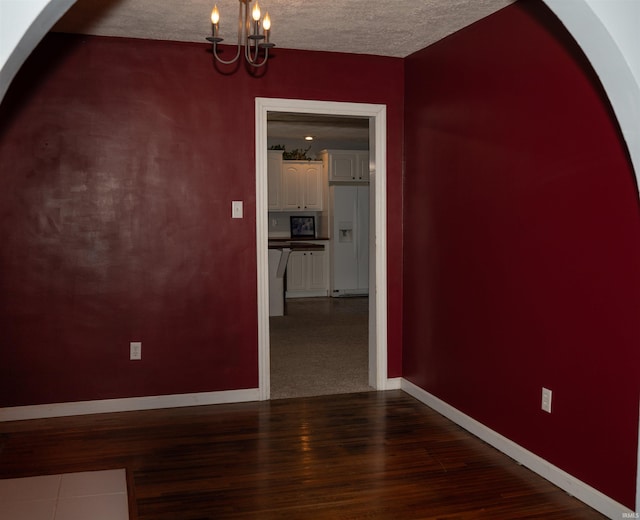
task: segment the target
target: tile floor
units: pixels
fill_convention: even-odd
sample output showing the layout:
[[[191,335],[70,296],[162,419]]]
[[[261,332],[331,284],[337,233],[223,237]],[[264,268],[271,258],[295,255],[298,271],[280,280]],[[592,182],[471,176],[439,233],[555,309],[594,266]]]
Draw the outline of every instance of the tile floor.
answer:
[[[125,469],[112,470],[75,473],[0,480],[0,520],[129,520],[126,478]]]
[[[287,299],[287,315],[270,317],[270,347],[271,399],[285,398],[370,391],[368,367],[368,326],[369,310],[367,297],[327,298]]]

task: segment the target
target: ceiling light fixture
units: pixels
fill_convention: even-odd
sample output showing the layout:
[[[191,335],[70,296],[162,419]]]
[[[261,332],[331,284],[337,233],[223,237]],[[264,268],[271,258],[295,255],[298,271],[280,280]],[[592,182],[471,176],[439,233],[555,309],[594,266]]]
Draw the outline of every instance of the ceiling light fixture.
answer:
[[[303,138],[307,141],[313,141],[314,139],[314,137],[310,135],[308,135]]]
[[[219,37],[220,12],[215,4],[211,14],[212,36],[205,38],[212,43],[214,59],[225,65],[234,63],[239,59],[241,52],[241,47],[245,46],[245,60],[253,67],[261,67],[267,63],[269,49],[276,45],[269,41],[271,26],[271,20],[267,12],[261,20],[261,12],[257,1],[252,9],[250,9],[253,0],[239,0],[238,29],[238,40],[236,56],[230,60],[223,60],[218,56],[217,45],[224,40]],[[262,33],[259,31],[262,25]]]

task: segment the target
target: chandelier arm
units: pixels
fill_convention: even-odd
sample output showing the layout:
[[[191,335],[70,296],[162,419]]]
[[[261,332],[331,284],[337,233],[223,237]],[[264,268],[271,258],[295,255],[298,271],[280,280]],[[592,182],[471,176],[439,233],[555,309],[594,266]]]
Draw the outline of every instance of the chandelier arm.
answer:
[[[251,19],[249,10],[250,4],[250,0],[240,0],[241,4],[240,11],[242,10],[242,2],[244,1],[245,6],[244,21],[244,27],[243,42],[245,46],[248,46],[250,41],[249,37],[251,33]],[[239,32],[242,24],[239,16]]]
[[[256,56],[256,60],[252,61],[248,60],[251,65],[255,68],[259,68],[264,66],[266,63],[268,59],[268,48],[265,48],[265,50],[264,57],[262,61],[258,63],[257,60],[257,54]]]
[[[215,42],[213,45],[213,53],[215,57],[216,60],[221,63],[227,65],[235,63],[238,59],[241,53],[241,45],[239,44],[238,43],[236,56],[232,59],[228,60],[224,60],[219,57],[217,53],[217,45]]]
[[[245,48],[245,58],[248,63],[254,67],[262,67],[266,62],[268,58],[268,54],[269,46],[262,45],[259,39],[249,39]],[[260,49],[264,49],[264,55],[262,61],[259,61],[260,53]]]
[[[243,36],[242,29],[243,31],[242,14],[242,0],[239,0],[238,28],[237,35],[237,40],[238,40],[236,56],[229,60],[225,60],[219,57],[217,53],[217,45],[214,41],[213,48],[213,53],[217,61],[225,65],[229,65],[235,63],[239,59],[241,52],[242,40]]]
[[[256,21],[256,31],[252,36],[252,18],[250,17],[249,8],[250,1],[247,0],[245,4],[245,59],[250,65],[257,68],[263,66],[267,58],[266,52],[262,62],[258,62],[260,50],[259,42],[262,38],[258,35],[257,28],[258,26]]]
[[[257,42],[249,39],[247,39],[245,47],[245,58],[249,63],[253,65],[255,61],[256,61],[258,57],[259,49],[257,45]],[[256,46],[255,56],[252,56],[252,47]]]

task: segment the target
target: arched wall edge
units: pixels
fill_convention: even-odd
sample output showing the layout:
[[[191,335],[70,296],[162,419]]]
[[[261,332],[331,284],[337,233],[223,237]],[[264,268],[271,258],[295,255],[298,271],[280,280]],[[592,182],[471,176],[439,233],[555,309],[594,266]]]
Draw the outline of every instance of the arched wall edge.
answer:
[[[640,186],[640,111],[640,80],[634,75],[634,71],[640,71],[640,38],[636,25],[640,22],[640,2],[633,2],[585,0],[569,2],[565,0],[543,0],[556,15],[581,47],[601,81],[610,101],[629,151],[636,178],[636,185]],[[630,40],[629,34],[633,38],[638,42]]]
[[[9,2],[1,6],[2,16],[0,16],[0,104],[11,82],[22,65],[27,58],[46,34],[77,0],[33,0],[29,2]]]

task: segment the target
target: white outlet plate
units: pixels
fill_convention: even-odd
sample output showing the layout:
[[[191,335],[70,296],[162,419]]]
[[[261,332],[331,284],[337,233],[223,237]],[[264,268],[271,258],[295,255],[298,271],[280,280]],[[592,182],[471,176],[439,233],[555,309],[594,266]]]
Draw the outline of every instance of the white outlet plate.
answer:
[[[141,342],[130,342],[130,360],[141,360],[141,346],[142,346]]]
[[[542,402],[541,406],[542,410],[551,413],[552,397],[552,391],[548,389],[543,387],[542,390]]]
[[[232,201],[232,218],[243,218],[243,201]]]

